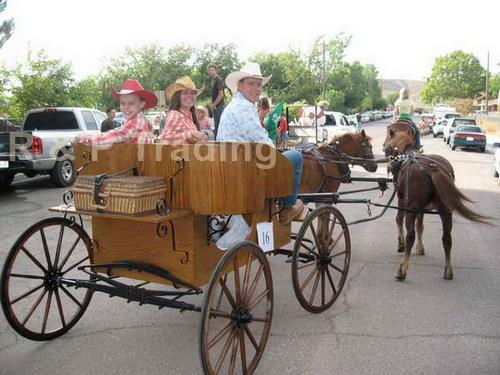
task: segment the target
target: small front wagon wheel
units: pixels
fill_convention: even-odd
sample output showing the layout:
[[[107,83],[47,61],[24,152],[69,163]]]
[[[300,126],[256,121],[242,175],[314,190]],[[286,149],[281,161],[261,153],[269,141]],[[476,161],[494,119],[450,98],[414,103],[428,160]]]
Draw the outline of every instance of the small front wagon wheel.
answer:
[[[270,266],[264,253],[255,243],[246,241],[239,244],[227,251],[219,262],[213,274],[205,295],[201,312],[200,349],[200,356],[203,369],[206,374],[252,374],[255,370],[264,351],[270,331],[273,309],[273,290]]]
[[[292,258],[292,283],[297,299],[304,309],[313,313],[319,313],[329,308],[336,300],[345,284],[349,267],[351,252],[350,236],[347,224],[343,216],[339,210],[331,206],[321,206],[310,213],[303,223],[295,241]]]
[[[28,228],[15,243],[8,254],[1,276],[0,283],[2,307],[7,320],[15,331],[26,338],[37,341],[50,340],[63,334],[76,324],[83,314],[91,300],[92,291],[84,288],[75,289],[67,287],[61,280],[77,278],[82,279],[85,274],[77,270],[78,266],[90,264],[92,245],[89,237],[82,227],[71,220],[57,217],[43,220]]]

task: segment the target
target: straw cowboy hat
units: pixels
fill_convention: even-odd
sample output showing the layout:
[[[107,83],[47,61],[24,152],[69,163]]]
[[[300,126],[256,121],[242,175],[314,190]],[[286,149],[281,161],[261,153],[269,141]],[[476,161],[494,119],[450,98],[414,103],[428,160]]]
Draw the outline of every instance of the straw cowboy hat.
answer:
[[[164,93],[166,101],[169,102],[174,94],[179,91],[187,89],[195,90],[197,97],[205,89],[203,88],[197,89],[195,84],[189,76],[183,76],[178,78],[174,83],[166,87]]]
[[[237,83],[241,80],[248,77],[253,77],[262,79],[262,86],[269,82],[272,76],[272,75],[267,77],[263,77],[261,73],[259,64],[252,62],[248,62],[241,70],[234,72],[230,73],[225,80],[226,86],[231,90],[233,94],[237,92]]]
[[[132,94],[140,97],[146,102],[144,109],[151,108],[155,107],[158,103],[158,99],[155,94],[149,91],[145,90],[141,84],[136,80],[131,79],[127,79],[122,85],[121,91],[117,91],[115,88],[112,88],[112,94],[114,98],[119,101],[121,95],[127,95]]]

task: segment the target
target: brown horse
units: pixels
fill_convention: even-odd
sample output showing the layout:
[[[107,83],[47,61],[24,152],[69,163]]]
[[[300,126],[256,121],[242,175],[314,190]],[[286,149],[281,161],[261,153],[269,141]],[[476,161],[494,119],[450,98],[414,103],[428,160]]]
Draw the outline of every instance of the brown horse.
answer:
[[[327,192],[336,192],[342,180],[342,176],[347,177],[349,173],[349,169],[345,162],[341,162],[342,154],[352,157],[366,159],[352,162],[352,164],[357,164],[362,165],[367,171],[374,172],[377,170],[377,164],[372,160],[374,159],[370,136],[369,138],[363,129],[360,133],[349,133],[336,137],[327,145],[318,147],[314,147],[310,150],[304,152],[303,170],[299,192],[304,193]]]
[[[406,133],[415,145],[415,131],[411,125],[410,120],[402,119],[398,119],[387,127],[387,133],[386,138],[383,144],[383,150],[386,151],[386,146],[390,142],[394,135],[400,132]],[[387,151],[385,156],[389,156],[387,153]]]
[[[419,236],[419,243],[417,249],[417,255],[423,255],[424,251],[421,241],[421,237],[423,230],[423,211],[430,208],[436,209],[442,221],[443,232],[442,241],[445,253],[445,261],[444,278],[449,280],[453,278],[453,273],[451,263],[451,253],[452,239],[451,235],[452,223],[452,215],[454,211],[470,221],[488,224],[487,220],[489,218],[476,213],[464,205],[464,201],[472,202],[454,184],[454,170],[450,163],[444,158],[438,155],[417,155],[415,151],[414,142],[407,132],[391,132],[390,138],[385,147],[386,153],[395,156],[392,166],[398,197],[398,212],[396,218],[399,231],[398,244],[398,252],[405,252],[405,256],[396,276],[397,280],[404,280],[407,273],[411,251],[415,240],[415,220],[417,219],[417,232]],[[404,219],[407,234],[405,239],[403,228]]]

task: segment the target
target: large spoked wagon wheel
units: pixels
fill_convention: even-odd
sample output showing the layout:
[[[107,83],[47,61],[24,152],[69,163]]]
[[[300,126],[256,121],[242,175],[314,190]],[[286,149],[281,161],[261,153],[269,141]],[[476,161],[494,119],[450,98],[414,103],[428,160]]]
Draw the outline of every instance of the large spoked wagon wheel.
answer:
[[[11,326],[21,335],[29,339],[39,341],[50,340],[63,334],[76,324],[83,314],[91,300],[92,291],[84,288],[74,289],[62,284],[60,279],[81,279],[87,275],[76,269],[82,265],[89,265],[92,247],[90,238],[80,225],[71,220],[62,218],[50,218],[41,221],[28,228],[19,238],[9,252],[1,276],[1,302],[4,313]]]
[[[203,370],[207,374],[232,374],[237,373],[252,374],[255,370],[264,351],[271,327],[273,308],[273,290],[270,266],[264,253],[255,243],[246,241],[239,244],[227,251],[219,262],[212,275],[211,280],[203,300],[200,335],[200,353]]]
[[[337,299],[345,283],[349,267],[351,252],[350,236],[347,224],[339,210],[331,206],[321,206],[310,213],[301,226],[294,245],[292,260],[292,282],[297,299],[304,309],[313,313],[319,313],[329,308]]]

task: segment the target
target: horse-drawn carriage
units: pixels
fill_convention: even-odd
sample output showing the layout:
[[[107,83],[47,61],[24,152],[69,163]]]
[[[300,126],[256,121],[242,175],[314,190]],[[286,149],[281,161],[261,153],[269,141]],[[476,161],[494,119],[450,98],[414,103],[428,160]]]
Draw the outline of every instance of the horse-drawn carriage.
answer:
[[[291,193],[292,167],[281,154],[269,146],[244,143],[222,143],[212,142],[192,145],[142,145],[118,144],[106,150],[97,150],[78,144],[73,152],[81,181],[92,181],[85,191],[85,184],[74,187],[75,202],[66,194],[64,204],[49,209],[62,215],[44,219],[24,231],[8,254],[1,277],[1,303],[8,322],[21,335],[32,340],[49,340],[64,334],[78,322],[91,301],[93,292],[101,292],[143,304],[201,312],[199,351],[204,373],[253,373],[263,353],[270,332],[273,313],[273,280],[266,254],[283,254],[291,257],[292,283],[299,302],[308,311],[318,313],[331,307],[342,290],[348,273],[351,253],[349,230],[342,214],[330,205],[319,206],[307,215],[296,235],[291,232],[291,225],[279,225],[275,200]],[[222,230],[217,215],[241,215],[250,228],[247,237],[223,252],[212,241]],[[160,182],[152,187],[130,186],[149,176],[160,177]],[[119,182],[120,186],[104,186],[125,169],[126,174]],[[134,209],[148,206],[150,211],[131,215]],[[315,194],[307,194],[307,202],[315,202]],[[324,194],[318,193],[317,203],[325,200]],[[293,250],[282,249],[293,240]],[[194,302],[201,293],[203,297],[201,304]],[[126,177],[132,172],[140,178]],[[139,201],[145,195],[148,202]]]

